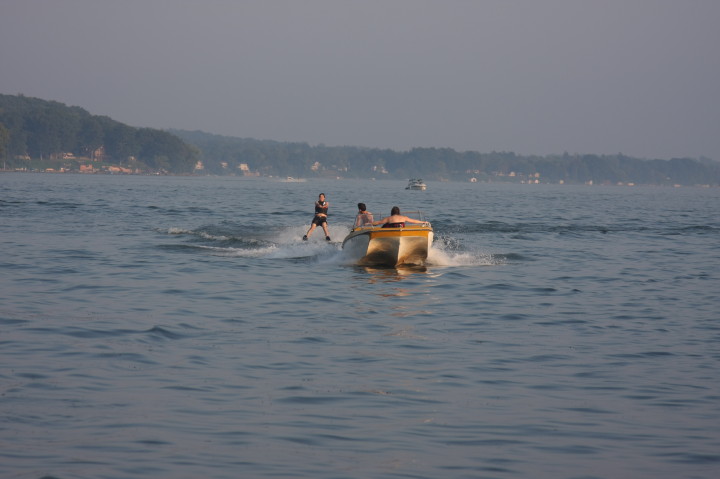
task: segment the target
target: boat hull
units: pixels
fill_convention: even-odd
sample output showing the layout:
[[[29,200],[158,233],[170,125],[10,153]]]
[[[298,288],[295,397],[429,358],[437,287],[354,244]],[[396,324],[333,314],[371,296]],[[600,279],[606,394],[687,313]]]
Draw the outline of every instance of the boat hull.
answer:
[[[423,265],[427,258],[429,250],[433,240],[433,231],[430,226],[420,225],[409,225],[405,227],[393,228],[365,227],[354,229],[343,241],[343,249],[346,253],[356,264],[369,266],[374,265],[390,266],[405,265]]]

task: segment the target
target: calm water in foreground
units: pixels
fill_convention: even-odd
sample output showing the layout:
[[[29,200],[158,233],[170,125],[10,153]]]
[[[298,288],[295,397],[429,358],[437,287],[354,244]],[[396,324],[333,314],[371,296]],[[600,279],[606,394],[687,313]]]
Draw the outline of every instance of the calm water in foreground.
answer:
[[[720,189],[537,186],[430,182],[426,192],[406,191],[399,181],[316,181],[284,183],[261,179],[86,176],[0,173],[0,478],[268,478],[716,478],[720,470]],[[424,210],[436,230],[436,241],[426,268],[376,269],[347,265],[339,246],[360,200],[381,217],[393,207]],[[319,233],[302,243],[319,192],[326,192],[330,205],[331,245]]]

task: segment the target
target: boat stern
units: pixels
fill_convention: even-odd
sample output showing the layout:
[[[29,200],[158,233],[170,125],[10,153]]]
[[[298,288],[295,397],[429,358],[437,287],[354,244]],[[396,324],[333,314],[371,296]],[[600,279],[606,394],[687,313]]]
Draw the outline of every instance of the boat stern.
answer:
[[[360,265],[380,265],[395,266],[404,264],[423,265],[428,255],[429,249],[433,239],[433,231],[429,225],[412,225],[407,227],[397,228],[388,228],[366,227],[353,230],[343,243],[343,249]]]

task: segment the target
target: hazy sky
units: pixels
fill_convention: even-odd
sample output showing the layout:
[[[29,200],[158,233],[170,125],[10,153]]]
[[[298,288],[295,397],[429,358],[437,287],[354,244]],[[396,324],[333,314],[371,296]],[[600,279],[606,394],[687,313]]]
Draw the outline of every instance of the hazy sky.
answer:
[[[63,102],[135,126],[199,130],[226,135],[285,141],[406,149],[413,147],[449,147],[457,150],[512,151],[522,154],[581,153],[619,153],[646,158],[707,157],[720,160],[720,0],[436,0],[0,0],[0,93],[24,95]]]

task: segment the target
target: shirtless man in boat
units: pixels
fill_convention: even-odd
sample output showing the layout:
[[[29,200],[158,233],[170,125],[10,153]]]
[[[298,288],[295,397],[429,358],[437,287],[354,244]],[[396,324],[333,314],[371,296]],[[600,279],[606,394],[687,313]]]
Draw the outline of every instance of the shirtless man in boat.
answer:
[[[367,211],[365,203],[358,203],[358,212],[354,226],[355,227],[359,227],[367,225],[372,225],[373,219],[373,214]]]
[[[382,220],[372,223],[373,226],[383,224],[382,228],[399,227],[404,227],[406,223],[425,224],[426,222],[407,217],[408,216],[401,215],[400,210],[398,206],[393,206],[391,211],[391,215],[382,219]]]
[[[318,201],[315,202],[315,215],[312,221],[312,223],[309,229],[302,239],[306,242],[309,237],[317,226],[322,226],[326,236],[326,241],[331,241],[327,224],[327,211],[330,203],[326,201],[324,193],[320,193]]]

